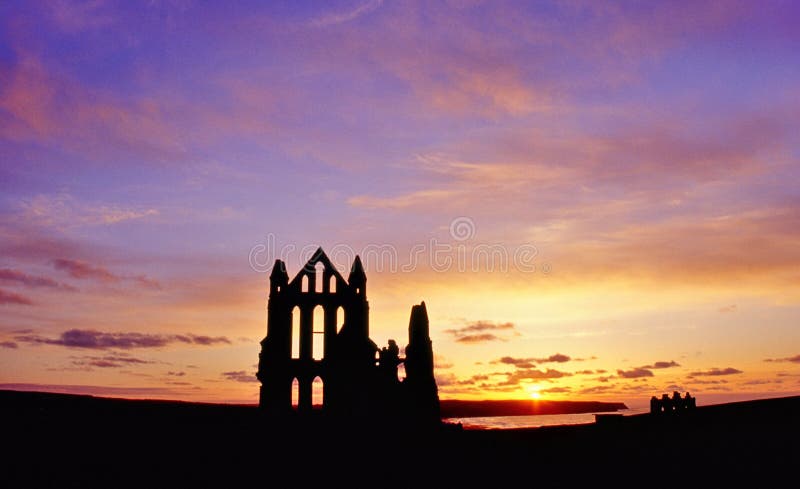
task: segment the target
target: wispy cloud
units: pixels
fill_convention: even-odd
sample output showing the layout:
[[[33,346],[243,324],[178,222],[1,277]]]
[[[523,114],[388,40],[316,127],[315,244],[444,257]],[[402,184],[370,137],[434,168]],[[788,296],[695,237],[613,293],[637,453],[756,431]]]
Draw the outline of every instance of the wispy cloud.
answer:
[[[618,387],[613,385],[598,385],[596,386],[586,387],[579,390],[577,394],[586,395],[604,394],[614,390]]]
[[[498,363],[503,364],[513,365],[518,368],[525,369],[532,368],[539,364],[548,363],[563,363],[571,361],[571,357],[560,353],[556,353],[547,357],[539,358],[532,357],[530,358],[517,358],[506,356],[491,362],[489,362],[494,364]]]
[[[450,373],[437,375],[437,383],[451,393],[480,393],[488,391],[507,392],[513,392],[521,386],[527,384],[540,381],[547,382],[552,382],[558,379],[572,377],[573,373],[552,369],[519,369],[512,372],[494,372],[490,374],[478,374],[462,379],[458,378],[454,373]],[[557,386],[550,392],[561,392]]]
[[[322,27],[341,24],[352,21],[377,9],[383,4],[383,0],[368,0],[352,9],[344,12],[340,12],[328,13],[314,19],[309,24],[316,27]]]
[[[493,332],[503,332],[515,330],[514,324],[510,322],[502,323],[496,323],[489,321],[480,320],[469,323],[465,326],[460,328],[452,328],[444,330],[444,332],[453,336],[456,342],[465,343],[480,343],[494,341],[505,341],[504,337]],[[493,331],[491,333],[486,331]]]
[[[243,370],[238,371],[232,371],[224,372],[221,374],[225,379],[238,382],[246,382],[248,383],[253,382],[258,382],[258,380],[253,373],[249,373]]]
[[[67,148],[94,155],[107,154],[114,149],[150,155],[167,154],[174,156],[181,152],[175,128],[167,121],[159,107],[145,100],[130,103],[116,98],[110,94],[89,90],[76,81],[51,74],[40,60],[28,52],[20,52],[18,62],[5,77],[4,89],[0,93],[0,105],[6,112],[8,119],[0,128],[0,134],[13,141],[37,141],[50,143],[57,142]]]
[[[672,360],[670,361],[657,361],[650,365],[646,365],[641,367],[643,369],[662,369],[676,367],[678,367],[681,365],[676,362]]]
[[[631,379],[636,379],[640,378],[653,377],[654,375],[652,371],[648,369],[644,368],[633,368],[635,369],[625,370],[621,369],[617,370],[617,374],[620,378]]]
[[[710,369],[702,371],[694,371],[689,374],[689,377],[714,376],[723,376],[739,374],[744,372],[740,370],[732,367],[723,368],[719,368],[715,367]]]
[[[65,229],[78,226],[106,226],[134,220],[140,220],[160,215],[160,210],[153,208],[103,203],[92,203],[80,201],[69,194],[62,193],[53,195],[46,195],[42,194],[20,201],[20,207],[24,218],[29,222]]]
[[[729,382],[723,379],[721,380],[705,380],[693,378],[694,377],[689,377],[687,381],[689,383],[692,385],[710,385],[714,386],[724,384],[728,384]]]
[[[353,196],[347,199],[347,203],[354,207],[359,207],[377,209],[389,209],[422,208],[444,201],[456,196],[457,192],[453,190],[441,189],[432,189],[428,190],[421,190],[396,196],[388,197],[364,195]]]
[[[151,364],[155,362],[134,357],[124,354],[119,353],[100,356],[88,356],[72,357],[72,364],[79,367],[115,368],[128,367],[135,365]]]
[[[35,288],[51,288],[69,290],[76,290],[72,286],[60,283],[50,278],[32,275],[26,273],[18,270],[11,269],[5,268],[7,269],[0,269],[0,282],[13,283]]]
[[[469,334],[456,337],[455,341],[459,343],[472,344],[482,343],[496,341],[506,341],[505,339],[497,335],[489,333],[483,333],[479,334]]]
[[[97,280],[103,282],[119,282],[123,280],[127,280],[144,287],[158,289],[161,287],[159,282],[144,275],[137,275],[131,276],[114,274],[108,269],[104,267],[77,260],[62,258],[52,260],[52,264],[55,269],[66,272],[72,278],[84,280],[84,279]]]
[[[539,390],[543,394],[549,394],[568,393],[572,392],[572,388],[567,386],[564,386],[560,387],[553,387],[545,389]]]
[[[0,305],[22,305],[29,306],[35,303],[29,298],[22,295],[0,289]]]
[[[52,261],[53,267],[57,270],[64,271],[71,277],[77,279],[94,279],[102,281],[113,282],[121,280],[121,277],[114,274],[104,267],[94,266],[84,262],[69,259],[59,258]]]
[[[206,147],[220,140],[223,134],[251,134],[268,135],[271,129],[267,109],[261,106],[255,107],[247,100],[237,100],[234,88],[227,91],[235,106],[218,107],[206,100],[188,100],[168,90],[169,95],[136,91],[121,93],[85,85],[82,80],[69,76],[69,70],[51,70],[51,66],[27,49],[17,48],[17,61],[0,74],[4,83],[0,92],[0,109],[4,109],[0,135],[12,142],[34,142],[45,145],[55,145],[71,153],[81,155],[84,162],[124,160],[120,155],[134,155],[143,167],[163,160],[188,165],[189,148]],[[98,204],[89,212],[89,224],[109,224],[156,215],[157,209]],[[270,94],[278,89],[264,91]]]
[[[644,379],[655,376],[653,370],[666,369],[680,366],[681,365],[671,359],[670,361],[659,361],[643,366],[625,370],[626,369],[617,369],[617,377],[623,379]],[[600,381],[605,382],[614,377],[603,377],[596,379]],[[596,373],[604,373],[604,371],[599,371]]]
[[[766,362],[783,362],[800,363],[800,354],[799,354],[792,357],[778,358],[770,358],[763,360]]]
[[[508,374],[507,380],[501,384],[517,384],[523,380],[538,380],[555,379],[572,376],[572,373],[561,371],[554,369],[539,370],[533,369],[525,369],[523,370],[518,370]]]
[[[206,346],[231,343],[229,339],[223,336],[215,337],[191,334],[170,334],[126,333],[104,332],[93,330],[72,329],[64,332],[57,338],[49,338],[34,334],[17,335],[14,339],[22,343],[56,345],[72,348],[101,349],[108,349],[115,348],[119,349],[158,348],[177,343],[200,345]]]

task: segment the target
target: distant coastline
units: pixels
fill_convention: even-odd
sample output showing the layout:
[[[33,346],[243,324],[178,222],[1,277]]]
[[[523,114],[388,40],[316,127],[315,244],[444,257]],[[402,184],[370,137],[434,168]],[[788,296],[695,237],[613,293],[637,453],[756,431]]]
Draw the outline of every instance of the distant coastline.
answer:
[[[440,400],[442,418],[457,418],[503,416],[554,415],[565,414],[604,413],[629,409],[624,403],[616,402],[576,401],[520,400],[483,400],[479,401],[457,400]]]
[[[555,415],[616,412],[629,409],[623,402],[527,400],[440,400],[442,418],[459,418],[505,416]],[[99,403],[106,401],[117,403],[127,401],[136,405],[154,403],[158,405],[169,405],[241,408],[255,408],[257,405],[241,404],[224,404],[170,400],[142,399],[128,399],[119,397],[95,395],[88,393],[82,394],[43,391],[26,389],[0,389],[0,397],[8,401],[17,402],[36,399],[62,403],[72,401]]]

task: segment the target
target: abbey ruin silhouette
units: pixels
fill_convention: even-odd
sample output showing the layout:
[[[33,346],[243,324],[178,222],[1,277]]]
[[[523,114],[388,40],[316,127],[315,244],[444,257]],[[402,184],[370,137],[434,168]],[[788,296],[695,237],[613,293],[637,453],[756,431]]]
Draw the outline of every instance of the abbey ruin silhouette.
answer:
[[[412,307],[408,330],[408,344],[405,349],[405,358],[400,357],[400,349],[393,339],[382,350],[369,338],[369,305],[367,299],[367,278],[360,259],[357,255],[346,281],[320,247],[295,277],[290,281],[284,261],[276,260],[271,274],[267,318],[267,336],[262,340],[257,377],[261,383],[259,407],[272,415],[284,415],[294,412],[292,401],[293,381],[298,385],[297,414],[312,413],[312,384],[318,377],[323,384],[322,412],[329,417],[358,419],[390,417],[394,420],[410,420],[416,422],[439,422],[439,402],[433,367],[433,354],[425,302]],[[404,364],[406,376],[402,381],[398,379],[398,366]],[[314,321],[316,307],[323,311],[322,321]],[[344,319],[339,319],[341,309]]]

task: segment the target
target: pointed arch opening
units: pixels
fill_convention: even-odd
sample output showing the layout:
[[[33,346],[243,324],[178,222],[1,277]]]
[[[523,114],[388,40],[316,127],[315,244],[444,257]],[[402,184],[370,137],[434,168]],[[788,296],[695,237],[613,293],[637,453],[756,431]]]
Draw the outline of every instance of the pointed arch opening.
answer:
[[[336,315],[336,333],[340,332],[344,323],[345,318],[344,309],[341,305],[337,308]]]
[[[301,279],[301,292],[307,293],[309,290],[309,279],[307,274],[304,274]]]
[[[324,385],[323,381],[320,377],[316,377],[312,383],[312,405],[313,409],[321,409],[324,404]]]
[[[313,324],[312,326],[313,330],[312,355],[314,360],[322,360],[324,357],[324,310],[322,306],[315,306],[313,313]]]
[[[299,307],[295,306],[292,311],[291,316],[292,321],[291,334],[291,359],[300,359],[300,319],[301,313]]]
[[[335,275],[331,275],[329,282],[329,292],[332,293],[336,293],[337,290],[336,285],[336,277]]]
[[[315,265],[315,293],[323,293],[324,289],[324,275],[325,267],[323,263],[317,262]]]
[[[291,395],[291,404],[293,409],[297,410],[299,403],[299,380],[295,377],[292,382]]]

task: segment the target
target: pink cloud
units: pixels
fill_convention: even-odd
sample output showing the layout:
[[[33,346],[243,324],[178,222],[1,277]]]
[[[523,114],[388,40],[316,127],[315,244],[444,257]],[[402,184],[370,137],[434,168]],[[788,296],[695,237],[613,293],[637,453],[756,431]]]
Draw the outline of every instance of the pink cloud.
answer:
[[[0,215],[0,253],[11,259],[38,262],[49,260],[54,256],[64,255],[72,257],[96,256],[105,252],[101,247],[88,242],[72,239],[32,223],[15,213]]]
[[[106,268],[94,266],[84,262],[68,259],[53,259],[53,266],[58,270],[65,271],[70,277],[78,279],[94,279],[102,281],[115,282],[120,280],[120,277],[112,273]]]
[[[132,332],[103,332],[95,330],[79,329],[71,329],[64,332],[57,338],[44,337],[36,334],[24,334],[16,336],[15,340],[22,343],[56,345],[72,348],[98,349],[102,350],[114,348],[119,349],[154,348],[160,348],[170,344],[181,343],[208,346],[231,343],[228,338],[221,336],[213,337],[205,335],[187,334],[155,334]],[[101,360],[114,361],[107,358]]]
[[[54,144],[94,159],[117,155],[121,152],[142,156],[144,161],[173,161],[186,163],[188,147],[209,146],[227,136],[246,134],[266,134],[273,128],[267,117],[272,110],[250,104],[253,94],[248,95],[246,86],[237,81],[230,86],[220,85],[234,101],[233,106],[216,106],[207,102],[190,101],[165,88],[163,92],[143,94],[137,92],[120,94],[83,86],[79,80],[51,73],[37,57],[27,52],[18,52],[18,63],[0,71],[0,108],[6,112],[0,131],[0,135],[14,141],[33,141],[45,144]],[[111,223],[131,218],[130,210],[107,208],[103,213]],[[258,95],[264,103],[276,98],[262,88]]]
[[[10,283],[18,284],[35,288],[50,288],[70,290],[76,290],[67,284],[63,284],[47,277],[31,275],[21,271],[5,268],[7,269],[0,269],[0,281]]]
[[[22,305],[29,306],[35,304],[32,300],[25,296],[10,292],[0,289],[0,305]]]
[[[142,98],[132,102],[124,102],[115,98],[109,93],[104,94],[84,88],[76,81],[51,75],[37,58],[28,53],[19,53],[19,63],[3,71],[0,77],[6,87],[0,93],[0,107],[6,110],[10,117],[3,126],[2,135],[13,140],[29,141],[56,142],[72,149],[83,151],[96,151],[102,148],[120,147],[153,153],[179,154],[182,150],[174,126],[167,122],[158,102]]]
[[[142,287],[153,289],[160,289],[161,285],[158,281],[145,275],[137,275],[133,276],[121,275],[112,272],[104,267],[78,260],[62,258],[53,259],[51,263],[56,270],[66,272],[70,277],[81,280],[95,280],[108,283],[116,283],[125,280],[133,283]]]

